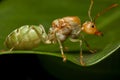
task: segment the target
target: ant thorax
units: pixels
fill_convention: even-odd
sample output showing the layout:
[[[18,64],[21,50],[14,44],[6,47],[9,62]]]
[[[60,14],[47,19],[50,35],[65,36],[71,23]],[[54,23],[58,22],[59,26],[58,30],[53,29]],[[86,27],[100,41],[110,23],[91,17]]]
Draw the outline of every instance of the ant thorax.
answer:
[[[79,18],[75,16],[76,17],[64,17],[60,19],[57,19],[53,21],[52,26],[49,30],[48,37],[49,40],[53,42],[53,43],[57,41],[58,38],[61,42],[62,42],[66,40],[68,36],[69,37],[70,37],[74,39],[75,38],[77,38],[81,30],[80,21],[80,19]]]

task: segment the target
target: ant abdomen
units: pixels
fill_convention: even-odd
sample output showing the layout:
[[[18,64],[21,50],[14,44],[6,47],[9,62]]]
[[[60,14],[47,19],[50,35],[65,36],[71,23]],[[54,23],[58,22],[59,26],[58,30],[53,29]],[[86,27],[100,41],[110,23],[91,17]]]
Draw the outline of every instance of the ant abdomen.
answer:
[[[6,46],[10,49],[18,50],[19,48],[19,50],[26,49],[32,49],[38,46],[41,41],[45,43],[46,39],[48,38],[46,33],[42,25],[38,26],[33,25],[29,26],[30,25],[25,25],[21,27],[17,29],[16,29],[7,36],[5,42],[4,42]]]

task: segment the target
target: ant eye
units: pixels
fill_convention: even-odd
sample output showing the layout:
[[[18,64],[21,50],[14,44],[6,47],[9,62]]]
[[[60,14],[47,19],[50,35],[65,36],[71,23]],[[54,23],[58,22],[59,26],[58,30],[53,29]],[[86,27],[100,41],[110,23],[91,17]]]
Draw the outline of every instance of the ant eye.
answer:
[[[90,26],[93,28],[94,28],[94,25]]]

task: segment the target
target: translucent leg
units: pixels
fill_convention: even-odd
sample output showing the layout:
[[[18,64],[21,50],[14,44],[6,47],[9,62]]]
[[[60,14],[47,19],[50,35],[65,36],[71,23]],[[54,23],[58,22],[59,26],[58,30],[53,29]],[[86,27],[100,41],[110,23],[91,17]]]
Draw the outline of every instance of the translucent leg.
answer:
[[[70,37],[70,41],[73,42],[79,42],[80,44],[80,63],[83,67],[85,64],[83,60],[82,49],[82,40],[76,39],[71,39]]]
[[[96,50],[92,50],[86,40],[84,40],[85,43],[89,51],[89,52],[94,53],[96,53]]]
[[[83,61],[82,49],[82,40],[79,40],[80,44],[80,61],[81,65],[83,65],[84,67],[85,63]]]
[[[57,38],[60,48],[63,59],[63,62],[67,61],[66,60],[66,56],[64,55],[63,48],[61,41]]]
[[[13,51],[14,47],[13,47],[8,51]]]
[[[85,43],[87,48],[88,48],[89,52],[94,53],[96,53],[96,50],[92,50],[90,46],[85,39],[83,35],[81,35],[82,38]]]

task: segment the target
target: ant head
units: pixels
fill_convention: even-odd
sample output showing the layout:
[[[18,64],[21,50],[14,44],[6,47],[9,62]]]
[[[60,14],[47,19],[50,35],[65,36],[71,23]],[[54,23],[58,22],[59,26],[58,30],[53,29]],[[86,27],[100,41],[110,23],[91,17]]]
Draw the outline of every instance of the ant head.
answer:
[[[107,8],[97,14],[93,20],[91,16],[91,11],[93,4],[93,0],[91,0],[91,2],[88,12],[88,14],[90,21],[86,21],[82,26],[82,30],[87,33],[90,34],[94,34],[99,36],[103,35],[102,32],[98,31],[96,27],[95,22],[98,17],[112,8],[116,7],[117,6],[119,5],[117,4],[113,4]]]
[[[83,24],[82,29],[83,31],[89,34],[94,34],[98,36],[102,36],[102,32],[98,31],[98,29],[96,27],[95,23],[91,21],[87,21]]]
[[[93,0],[91,0],[91,3],[88,11],[88,15],[90,19],[90,21],[86,21],[82,26],[82,30],[87,33],[90,34],[94,34],[100,36],[102,35],[102,32],[98,31],[95,24],[95,21],[93,21],[91,15],[91,11],[93,4]]]

